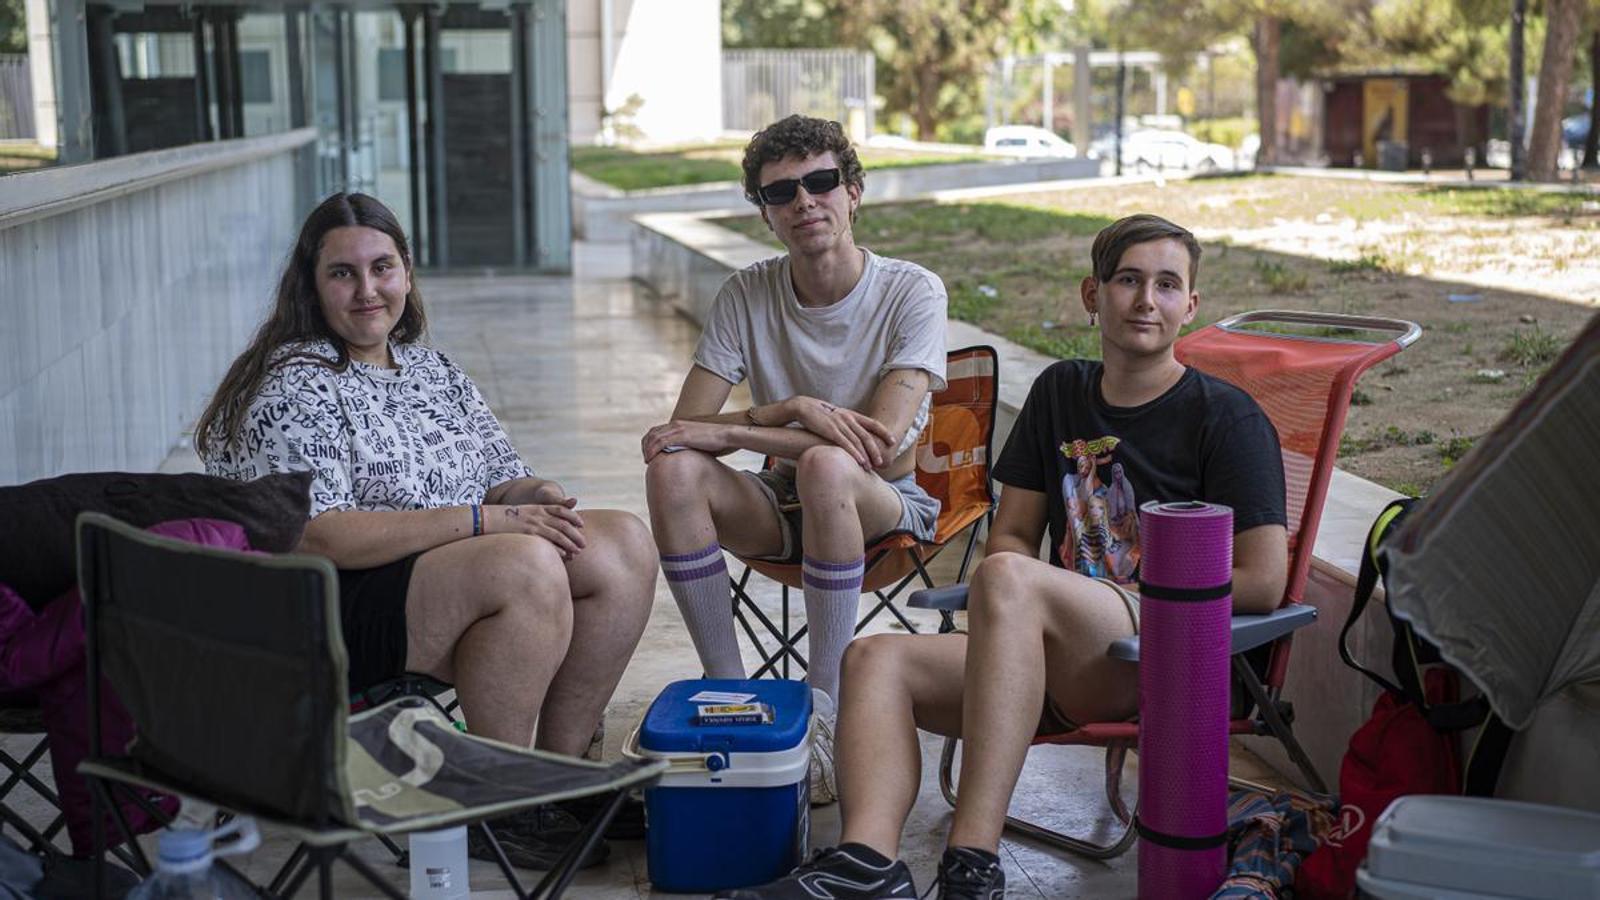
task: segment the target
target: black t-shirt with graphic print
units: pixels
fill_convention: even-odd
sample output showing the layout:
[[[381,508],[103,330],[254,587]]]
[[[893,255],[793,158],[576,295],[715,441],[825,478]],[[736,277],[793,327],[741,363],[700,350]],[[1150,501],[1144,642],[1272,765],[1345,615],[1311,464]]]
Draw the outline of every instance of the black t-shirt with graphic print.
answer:
[[[1098,361],[1065,360],[1048,367],[1035,381],[992,474],[1001,483],[1047,494],[1052,563],[1088,576],[1109,578],[1124,584],[1136,583],[1139,557],[1138,508],[1144,502],[1198,500],[1227,505],[1234,510],[1234,531],[1286,522],[1282,458],[1275,429],[1254,400],[1234,386],[1190,367],[1165,394],[1139,407],[1125,408],[1108,406],[1099,390],[1103,367]]]

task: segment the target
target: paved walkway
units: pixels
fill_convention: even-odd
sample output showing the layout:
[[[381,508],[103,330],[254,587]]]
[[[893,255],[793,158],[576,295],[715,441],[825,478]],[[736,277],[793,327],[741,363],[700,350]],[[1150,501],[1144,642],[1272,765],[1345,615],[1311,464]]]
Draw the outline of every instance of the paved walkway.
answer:
[[[534,469],[561,482],[585,507],[616,507],[646,517],[638,438],[670,411],[699,330],[626,278],[626,254],[602,247],[580,246],[575,278],[503,276],[421,278],[435,345],[448,352],[472,375]],[[694,651],[664,582],[659,580],[650,625],[607,714],[606,754],[614,758],[623,738],[663,684],[699,673]],[[1035,751],[1014,804],[1054,824],[1111,822],[1103,802],[1102,754],[1089,748],[1044,748]],[[1077,860],[1025,840],[1006,840],[1003,855],[1012,896],[1115,897],[1135,894],[1135,852],[1109,863]],[[941,743],[924,735],[924,787],[907,828],[902,852],[922,889],[930,884],[950,817],[933,779]],[[569,895],[583,898],[651,897],[643,843],[617,843],[607,864],[582,873]],[[264,881],[290,852],[288,839],[273,835],[246,861],[248,874]],[[474,862],[471,875],[475,896],[510,897],[492,863]],[[812,812],[812,846],[835,843],[839,833],[837,805]],[[408,877],[375,842],[366,842],[359,851],[405,891]],[[375,892],[338,866],[335,891],[338,897],[372,896]],[[178,453],[163,469],[194,469],[192,454]],[[758,593],[758,600],[777,613],[777,590]],[[943,584],[953,578],[953,558],[934,572]],[[1259,777],[1258,764],[1250,757],[1235,772]],[[1137,788],[1131,765],[1126,778],[1130,799]],[[27,740],[7,737],[2,744],[13,750]],[[931,630],[932,618],[918,619]]]

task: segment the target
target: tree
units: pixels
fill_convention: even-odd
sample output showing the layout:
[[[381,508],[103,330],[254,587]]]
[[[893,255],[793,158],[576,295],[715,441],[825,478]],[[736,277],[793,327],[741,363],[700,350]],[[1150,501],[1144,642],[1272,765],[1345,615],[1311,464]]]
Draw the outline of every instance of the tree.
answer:
[[[870,49],[877,59],[877,84],[890,110],[910,113],[919,139],[932,140],[940,123],[967,114],[978,107],[985,76],[997,58],[1011,50],[1029,51],[1030,36],[1050,22],[1058,0],[859,0],[837,19],[842,43]]]
[[[1510,24],[1505,0],[1377,0],[1371,14],[1373,43],[1391,65],[1438,73],[1449,78],[1448,97],[1460,105],[1469,106],[1503,102],[1508,90],[1509,61],[1508,54]]]
[[[0,53],[27,53],[26,17],[23,0],[0,0]]]
[[[820,48],[837,46],[839,42],[838,22],[841,16],[843,3],[838,0],[722,0],[722,23],[723,47],[731,49],[787,48]]]
[[[1563,139],[1561,127],[1567,93],[1571,83],[1574,56],[1579,38],[1585,0],[1546,0],[1546,29],[1537,96],[1528,152],[1528,175],[1535,181],[1550,181],[1558,178],[1557,163]]]

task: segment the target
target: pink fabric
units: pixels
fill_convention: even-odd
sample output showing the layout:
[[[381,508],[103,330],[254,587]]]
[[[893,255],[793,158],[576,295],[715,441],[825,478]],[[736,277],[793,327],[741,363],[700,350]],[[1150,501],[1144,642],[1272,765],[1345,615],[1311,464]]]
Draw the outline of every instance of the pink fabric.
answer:
[[[1145,544],[1141,565],[1140,644],[1139,821],[1151,831],[1174,838],[1197,839],[1223,835],[1227,831],[1229,688],[1231,595],[1202,601],[1157,599],[1158,589],[1205,590],[1229,584],[1232,573],[1232,509],[1215,504],[1150,503],[1141,507],[1140,530]],[[1225,843],[1202,849],[1180,849],[1140,837],[1138,897],[1166,900],[1209,897],[1222,882],[1228,858]]]
[[[9,587],[0,583],[0,690],[16,702],[39,704],[47,733],[56,787],[61,799],[75,856],[92,853],[92,802],[87,782],[77,774],[77,765],[89,754],[89,731],[82,602],[76,587],[45,605],[37,614]],[[187,519],[160,523],[148,529],[153,533],[198,544],[238,550],[250,550],[244,529],[235,523],[212,519]],[[134,738],[133,722],[108,685],[103,682],[101,732],[104,746],[119,752]],[[161,825],[131,803],[123,803],[123,811],[136,834],[154,830]],[[158,804],[169,814],[176,812],[176,799],[161,797]],[[118,836],[115,827],[108,825],[108,834],[114,843]]]

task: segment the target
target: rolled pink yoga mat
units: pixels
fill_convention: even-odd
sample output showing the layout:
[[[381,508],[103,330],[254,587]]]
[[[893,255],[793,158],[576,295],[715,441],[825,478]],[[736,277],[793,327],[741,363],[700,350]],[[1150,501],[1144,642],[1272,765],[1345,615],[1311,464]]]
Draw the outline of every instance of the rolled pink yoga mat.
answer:
[[[1139,898],[1166,900],[1209,897],[1223,880],[1226,862],[1229,683],[1233,514],[1229,507],[1196,502],[1145,503],[1141,508],[1140,616],[1139,861]]]

